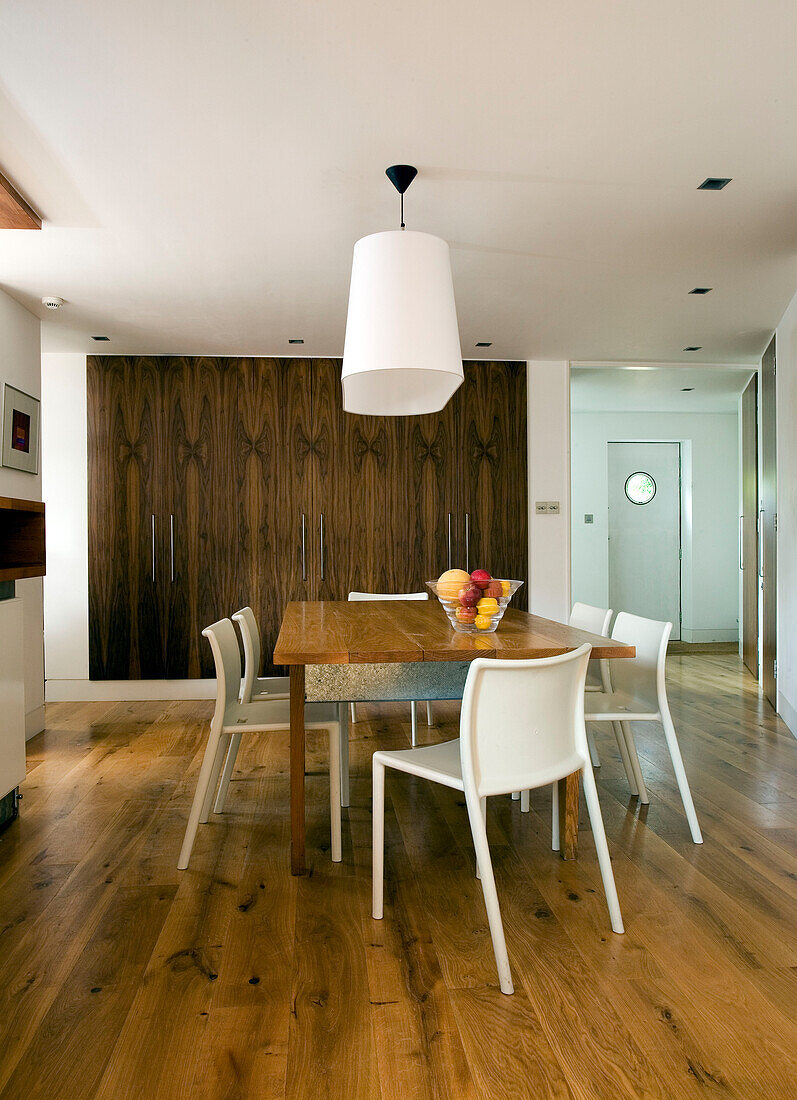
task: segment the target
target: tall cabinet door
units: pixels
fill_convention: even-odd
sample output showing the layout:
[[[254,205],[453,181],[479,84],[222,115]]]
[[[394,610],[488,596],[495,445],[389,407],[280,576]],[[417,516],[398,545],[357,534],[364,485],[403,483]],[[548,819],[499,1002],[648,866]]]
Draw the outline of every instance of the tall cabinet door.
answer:
[[[232,614],[240,605],[240,558],[238,494],[236,462],[238,397],[241,373],[239,359],[183,357],[161,360],[164,400],[164,468],[167,490],[163,521],[166,564],[164,572],[164,603],[166,619],[165,650],[168,677],[211,677],[215,675],[211,649],[201,633],[205,626]]]
[[[313,564],[311,560],[313,533],[313,485],[314,463],[311,400],[311,372],[309,359],[243,359],[238,400],[237,431],[238,532],[241,550],[241,588],[238,606],[251,605],[261,630],[263,667],[260,675],[278,675],[288,671],[273,664],[272,655],[286,603],[314,598]]]
[[[391,477],[388,497],[391,540],[389,551],[389,575],[393,591],[422,591],[425,581],[435,579],[446,569],[464,564],[457,541],[458,519],[457,435],[454,404],[451,400],[440,413],[413,417],[389,418]]]
[[[314,471],[314,513],[312,526],[311,553],[316,599],[345,600],[349,590],[386,591],[395,590],[388,566],[394,536],[387,506],[391,485],[392,426],[389,418],[359,416],[343,413],[340,378],[341,360],[312,360],[313,453]]]
[[[459,483],[460,487],[459,552],[465,569],[485,568],[496,577],[527,580],[528,561],[527,508],[526,364],[521,362],[465,362],[464,381],[453,401],[458,434]],[[525,584],[513,598],[513,606],[520,609],[527,608],[527,588]]]
[[[160,460],[162,430],[161,407],[161,375],[154,359],[90,356],[87,360],[89,583],[89,674],[92,679],[161,678],[165,673],[163,621],[159,593],[165,566],[160,526],[163,512],[163,481]]]

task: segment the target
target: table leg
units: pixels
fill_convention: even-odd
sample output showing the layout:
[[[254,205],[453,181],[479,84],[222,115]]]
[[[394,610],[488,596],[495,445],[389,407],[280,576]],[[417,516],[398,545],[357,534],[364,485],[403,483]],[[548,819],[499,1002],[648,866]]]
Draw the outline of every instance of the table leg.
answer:
[[[290,690],[290,791],[291,813],[291,874],[296,875],[305,874],[305,665],[291,665],[289,682]]]
[[[560,851],[562,859],[574,859],[577,855],[578,826],[579,816],[579,773],[577,772],[568,776],[558,784],[559,794]]]

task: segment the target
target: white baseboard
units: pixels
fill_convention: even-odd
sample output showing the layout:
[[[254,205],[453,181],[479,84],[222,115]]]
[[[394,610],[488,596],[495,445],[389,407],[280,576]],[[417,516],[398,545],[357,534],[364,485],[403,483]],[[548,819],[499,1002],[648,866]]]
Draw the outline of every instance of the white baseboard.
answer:
[[[778,703],[777,711],[781,718],[795,737],[797,737],[797,711],[789,702],[782,693],[779,692],[777,697]]]
[[[739,638],[738,628],[734,628],[724,629],[720,628],[708,629],[690,629],[682,628],[680,641],[691,643],[726,642],[738,642]]]
[[[45,728],[45,711],[43,703],[42,705],[29,712],[25,716],[25,738],[26,742]]]
[[[173,700],[216,699],[216,679],[95,681],[78,679],[47,679],[45,685],[45,702],[111,701]],[[276,691],[287,691],[287,677],[273,677],[268,682],[269,688]]]

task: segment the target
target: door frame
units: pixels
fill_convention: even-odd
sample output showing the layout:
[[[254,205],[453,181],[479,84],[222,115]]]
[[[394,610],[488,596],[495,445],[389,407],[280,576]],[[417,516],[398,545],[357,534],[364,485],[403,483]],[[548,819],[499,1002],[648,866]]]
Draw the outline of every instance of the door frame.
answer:
[[[606,444],[607,482],[608,481],[609,447],[614,444],[642,445],[647,444],[655,445],[668,444],[678,446],[678,544],[679,556],[678,585],[678,638],[682,641],[683,627],[683,569],[684,565],[683,544],[683,515],[685,506],[683,480],[683,447],[684,441],[679,439],[610,439]],[[608,515],[609,507],[609,494],[607,491],[607,540],[609,536],[610,524]],[[607,555],[607,585],[610,573],[609,564],[611,547]]]

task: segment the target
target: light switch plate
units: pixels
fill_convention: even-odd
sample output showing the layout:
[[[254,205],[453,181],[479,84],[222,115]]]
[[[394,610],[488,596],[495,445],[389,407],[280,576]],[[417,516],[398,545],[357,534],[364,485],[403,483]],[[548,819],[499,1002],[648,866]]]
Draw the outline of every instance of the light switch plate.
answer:
[[[594,514],[584,514],[584,524],[594,524]]]
[[[536,514],[560,514],[560,501],[537,501],[535,504],[535,510]]]

